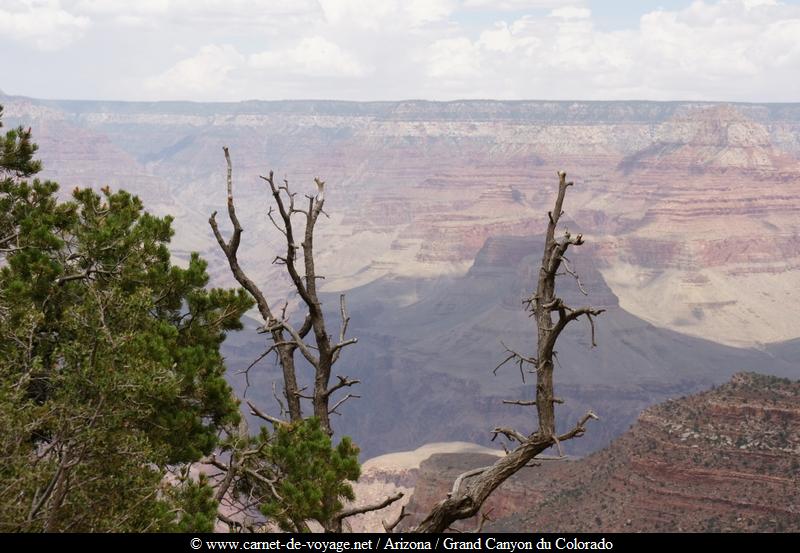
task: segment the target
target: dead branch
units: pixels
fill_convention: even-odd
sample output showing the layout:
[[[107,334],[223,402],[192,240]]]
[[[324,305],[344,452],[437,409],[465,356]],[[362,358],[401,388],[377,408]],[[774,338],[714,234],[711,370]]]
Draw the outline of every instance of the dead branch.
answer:
[[[276,350],[277,344],[270,347],[244,369],[236,372],[236,374],[245,374],[246,385],[243,394],[244,397],[246,397],[250,384],[249,374],[251,369],[272,352]]]
[[[489,515],[494,509],[490,509],[485,512],[482,509],[479,513],[479,518],[478,522],[476,526],[470,533],[481,533],[484,525],[486,521],[493,521]],[[451,530],[457,533],[464,533],[463,531],[456,528],[451,528]]]
[[[354,398],[358,399],[362,396],[353,394],[348,394],[338,401],[334,406],[329,409],[329,414],[336,414],[341,416],[341,413],[337,412],[338,407],[339,407],[349,399]]]
[[[566,256],[562,255],[561,258],[562,264],[567,274],[571,275],[575,280],[579,289],[584,296],[588,296],[588,292],[585,289],[578,273],[572,268],[569,260]]]
[[[443,532],[456,521],[474,516],[492,492],[508,478],[523,468],[529,466],[534,459],[549,447],[556,446],[562,459],[561,442],[584,435],[587,420],[596,417],[590,410],[571,431],[558,436],[555,431],[555,404],[563,401],[555,396],[553,380],[555,345],[560,334],[569,323],[585,315],[589,320],[592,333],[592,344],[595,344],[593,318],[605,310],[591,307],[571,309],[556,294],[556,278],[562,265],[566,273],[578,278],[565,254],[570,246],[579,246],[584,243],[582,234],[572,235],[567,229],[559,239],[555,238],[558,224],[564,213],[562,208],[566,190],[574,183],[566,181],[566,173],[558,172],[559,184],[554,209],[548,212],[548,223],[542,257],[539,269],[536,291],[523,301],[537,325],[537,357],[524,356],[506,346],[507,356],[493,372],[507,362],[514,361],[521,366],[526,363],[535,367],[536,379],[535,400],[507,400],[503,403],[536,406],[538,418],[538,429],[528,436],[511,428],[501,427],[494,428],[494,439],[500,434],[520,444],[491,466],[466,472],[456,478],[453,488],[446,498],[435,505],[413,532]],[[552,313],[557,313],[558,319],[553,322]],[[579,287],[583,290],[582,284],[578,279]],[[463,482],[469,475],[470,481]]]
[[[286,237],[287,235],[286,230],[279,225],[275,220],[273,216],[274,210],[273,206],[270,206],[267,213],[268,217],[278,231]]]
[[[497,427],[492,430],[493,437],[491,441],[494,441],[500,433],[505,436],[510,441],[515,441],[519,443],[524,443],[529,439],[521,433],[511,428],[505,427]]]
[[[449,492],[448,496],[452,496],[456,494],[459,490],[463,481],[468,478],[474,476],[478,475],[484,472],[491,467],[479,467],[464,472],[458,475],[454,482],[450,492]]]
[[[441,533],[451,526],[453,522],[474,516],[492,492],[509,477],[523,468],[537,455],[553,444],[552,436],[548,437],[535,436],[531,439],[522,444],[497,461],[478,476],[471,479],[466,485],[460,486],[456,493],[449,496],[435,505],[424,519],[411,531],[419,533]]]
[[[589,319],[591,331],[591,339],[592,347],[596,347],[595,332],[594,322],[592,317],[597,316],[605,312],[605,309],[597,309],[590,307],[584,307],[577,309],[573,309],[565,306],[561,300],[560,305],[558,321],[551,327],[547,337],[545,349],[551,352],[557,340],[564,328],[571,322],[582,316],[586,316]],[[549,312],[547,317],[549,320]]]
[[[276,384],[273,380],[272,385],[272,393],[275,400],[279,407],[281,417],[284,417],[286,413],[286,410],[284,405],[277,393]],[[297,393],[299,394],[299,390]]]
[[[340,350],[346,346],[357,343],[359,339],[355,338],[352,338],[336,344],[333,346],[334,360],[338,360]]]
[[[110,276],[116,274],[112,271],[95,268],[89,268],[79,273],[68,275],[56,278],[55,283],[58,285],[62,285],[70,281],[88,279],[93,275],[101,275]]]
[[[489,515],[490,515],[493,510],[492,508],[487,511],[480,511],[480,518],[477,527],[473,531],[473,533],[481,533],[484,525],[486,521],[493,522]]]
[[[523,369],[523,364],[527,363],[534,367],[534,372],[536,367],[538,364],[538,360],[533,357],[523,355],[509,348],[502,340],[501,343],[508,354],[507,358],[494,368],[493,374],[496,374],[498,369],[510,361],[514,360],[519,366],[521,376],[524,384],[525,380]]]
[[[284,330],[289,333],[296,346],[314,368],[314,386],[312,396],[314,415],[318,417],[323,427],[329,435],[334,434],[330,425],[330,415],[334,410],[329,408],[329,382],[333,364],[338,360],[342,349],[348,345],[356,343],[356,339],[344,339],[349,320],[343,297],[339,298],[342,321],[339,343],[332,344],[326,329],[326,325],[317,291],[317,281],[321,276],[317,275],[314,259],[314,231],[316,222],[323,208],[324,200],[324,182],[316,178],[317,195],[307,195],[308,209],[301,209],[295,206],[296,193],[292,192],[286,179],[281,186],[275,183],[272,171],[268,176],[260,176],[270,187],[281,221],[287,245],[286,255],[276,257],[284,266],[298,294],[309,311],[301,331],[296,331],[284,320],[278,322]],[[292,220],[293,214],[305,218],[305,227],[302,234],[302,241],[298,240]],[[311,353],[311,346],[303,341],[305,334],[313,331],[317,356]],[[302,249],[302,272],[298,268],[297,252]]]
[[[352,386],[361,382],[360,380],[354,379],[350,379],[346,376],[344,377],[337,374],[338,383],[329,388],[327,395],[329,396],[336,391],[344,387],[348,387]]]
[[[28,246],[21,246],[19,238],[20,238],[20,232],[13,232],[13,233],[1,238],[0,239],[0,253],[4,254],[17,252],[23,249]],[[9,245],[13,242],[17,244],[14,246]]]
[[[240,531],[245,530],[250,533],[256,533],[259,531],[255,525],[242,521],[238,521],[231,518],[227,516],[221,512],[217,512],[217,517],[219,520],[227,525],[231,531],[235,531],[237,529]]]
[[[566,433],[558,436],[558,440],[565,441],[577,437],[581,436],[586,432],[585,424],[590,420],[599,420],[599,417],[592,411],[588,411],[576,425],[573,429]]]
[[[226,241],[223,237],[216,221],[216,210],[209,219],[209,223],[216,240],[227,259],[232,273],[237,282],[251,295],[256,302],[259,312],[266,325],[272,327],[275,318],[265,296],[258,286],[248,277],[240,265],[237,256],[243,230],[236,213],[233,193],[232,170],[232,164],[228,148],[223,148],[227,166],[227,207],[229,219],[233,227],[233,231],[230,240]],[[290,419],[294,421],[302,418],[302,410],[299,399],[294,393],[298,389],[293,354],[295,346],[293,344],[277,345],[286,343],[281,327],[275,327],[270,330],[273,342],[276,346],[280,363],[283,371],[284,391],[288,404]]]
[[[299,310],[304,319],[299,329],[289,322],[288,301],[270,306],[263,291],[249,278],[240,265],[237,256],[243,230],[235,209],[232,176],[232,164],[228,148],[223,148],[227,166],[227,199],[228,217],[234,230],[228,240],[223,237],[216,220],[216,212],[209,218],[209,224],[235,278],[255,300],[263,321],[258,333],[270,334],[271,344],[244,372],[249,387],[249,370],[273,351],[282,368],[288,421],[283,419],[284,405],[273,387],[273,393],[281,410],[281,419],[262,412],[253,403],[247,402],[252,414],[276,426],[302,420],[305,401],[310,400],[314,415],[329,436],[333,434],[329,418],[349,399],[361,397],[350,392],[331,406],[333,392],[357,384],[358,380],[339,376],[336,384],[330,384],[333,365],[337,362],[344,348],[357,342],[357,338],[347,338],[349,322],[344,294],[340,296],[341,325],[337,342],[328,333],[317,286],[324,276],[317,274],[314,256],[314,236],[315,226],[320,214],[328,214],[323,210],[325,182],[315,178],[316,195],[305,195],[307,204],[291,188],[287,179],[277,183],[271,170],[268,175],[260,177],[267,185],[272,198],[266,213],[268,219],[281,235],[285,246],[274,258],[273,263],[285,270],[300,301]],[[295,366],[298,351],[311,367],[312,375],[307,386],[299,387]],[[340,513],[339,519],[318,520],[327,531],[341,531],[343,518],[350,515]],[[305,520],[291,520],[298,532],[309,528]]]
[[[357,338],[346,339],[346,334],[350,319],[346,307],[345,294],[340,294],[340,305],[341,325],[339,337],[339,342],[333,347],[333,358],[332,362],[335,363],[339,358],[342,349],[348,345],[354,344],[358,342]]]
[[[502,400],[503,405],[504,404],[510,404],[524,406],[535,406],[537,401],[533,400]]]
[[[224,471],[225,475],[223,479],[216,488],[215,499],[219,502],[228,492],[236,476],[238,467],[238,460],[236,454],[232,452],[228,466],[215,462],[214,465]]]
[[[334,517],[340,521],[353,516],[383,509],[404,497],[404,492],[398,492],[377,503],[358,507],[351,507],[343,510]]]
[[[386,533],[392,533],[393,531],[402,520],[411,514],[406,512],[406,507],[404,504],[395,520],[390,523],[382,520],[382,525]]]
[[[291,343],[299,349],[302,354],[312,366],[316,367],[320,363],[320,359],[311,352],[312,347],[303,340],[298,331],[294,329],[292,325],[285,320],[278,321],[275,321],[270,328],[279,328],[288,332],[292,338]]]
[[[288,424],[288,422],[272,416],[265,413],[259,409],[251,402],[247,401],[246,403],[250,409],[251,414],[266,421],[271,423],[275,426],[280,425],[284,425]]]
[[[340,310],[342,325],[341,325],[339,341],[343,342],[345,338],[347,329],[350,319],[347,313],[346,306],[345,294],[340,294]]]

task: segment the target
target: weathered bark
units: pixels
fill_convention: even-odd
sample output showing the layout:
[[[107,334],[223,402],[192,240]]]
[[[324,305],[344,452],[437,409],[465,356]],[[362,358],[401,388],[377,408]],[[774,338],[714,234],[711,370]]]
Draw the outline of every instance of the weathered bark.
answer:
[[[567,230],[560,239],[556,239],[556,228],[563,213],[562,207],[567,188],[574,183],[566,181],[566,173],[558,172],[559,186],[553,211],[548,212],[548,224],[536,292],[525,302],[535,318],[537,326],[537,357],[525,356],[507,348],[508,356],[498,367],[513,359],[519,364],[521,371],[524,364],[533,366],[537,376],[535,404],[538,416],[538,430],[528,435],[509,428],[494,428],[495,435],[501,434],[521,444],[489,467],[473,470],[459,476],[447,498],[436,504],[413,532],[443,532],[455,522],[476,515],[489,495],[508,478],[527,465],[539,454],[553,445],[560,447],[560,442],[582,435],[588,420],[597,417],[590,411],[567,433],[557,437],[554,403],[562,403],[554,394],[553,375],[554,347],[559,336],[568,323],[582,316],[588,317],[592,330],[592,342],[594,346],[594,327],[592,318],[605,310],[588,307],[572,309],[556,296],[556,279],[560,267],[567,262],[564,256],[570,245],[578,246],[583,244],[582,235],[572,236]],[[534,402],[513,400],[507,402],[531,406]],[[552,312],[559,313],[556,322],[552,318]],[[570,267],[566,272],[578,278]]]

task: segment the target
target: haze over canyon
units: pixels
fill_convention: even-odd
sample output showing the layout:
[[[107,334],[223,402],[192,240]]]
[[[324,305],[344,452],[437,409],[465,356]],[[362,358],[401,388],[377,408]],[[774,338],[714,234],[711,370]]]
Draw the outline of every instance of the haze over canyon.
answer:
[[[463,440],[486,445],[494,424],[530,428],[530,415],[500,402],[533,393],[513,366],[491,374],[504,355],[500,340],[521,351],[534,348],[536,327],[521,308],[535,283],[546,219],[556,187],[556,170],[565,170],[574,182],[565,205],[567,228],[584,234],[587,244],[570,257],[590,295],[585,299],[570,278],[562,281],[571,304],[590,303],[608,310],[597,321],[597,348],[590,348],[588,329],[574,324],[558,344],[557,391],[566,402],[557,412],[565,426],[591,407],[602,420],[573,445],[573,454],[594,451],[625,431],[643,409],[661,400],[710,387],[743,369],[800,378],[800,287],[800,104],[734,104],[667,102],[408,101],[388,102],[283,101],[207,104],[174,102],[142,103],[40,100],[0,95],[7,125],[33,126],[45,169],[41,176],[59,181],[65,194],[75,186],[125,188],[141,196],[150,211],[175,215],[174,255],[180,259],[197,250],[209,260],[214,285],[234,284],[206,222],[211,212],[225,207],[223,144],[232,151],[236,197],[245,231],[240,258],[247,270],[277,302],[291,289],[272,263],[282,239],[266,217],[268,191],[258,176],[272,169],[301,193],[312,192],[314,175],[327,181],[325,210],[331,215],[317,226],[317,265],[330,310],[338,309],[338,293],[347,293],[352,333],[360,342],[343,355],[340,370],[362,381],[359,402],[343,405],[339,430],[352,435],[366,457],[443,441]],[[231,336],[225,346],[232,381],[240,390],[244,385],[240,372],[266,348],[253,323],[248,330]],[[271,387],[279,372],[269,360],[253,368],[248,395],[274,409]]]

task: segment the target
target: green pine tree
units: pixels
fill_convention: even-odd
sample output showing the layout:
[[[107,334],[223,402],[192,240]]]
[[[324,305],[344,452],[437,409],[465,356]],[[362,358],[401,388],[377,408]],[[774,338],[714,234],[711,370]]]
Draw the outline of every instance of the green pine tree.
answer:
[[[173,232],[170,217],[158,218],[145,212],[139,199],[123,191],[76,189],[70,201],[59,201],[56,183],[30,179],[40,168],[30,131],[19,128],[5,134],[0,162],[0,449],[5,453],[0,469],[0,531],[209,531],[217,507],[207,480],[169,477],[168,470],[184,467],[214,450],[221,427],[238,422],[238,407],[224,378],[224,365],[219,349],[226,332],[241,328],[240,317],[253,303],[241,290],[209,289],[205,261],[193,253],[186,269],[171,264],[168,246]]]
[[[258,498],[261,513],[285,531],[309,532],[308,521],[315,521],[325,528],[330,528],[335,517],[343,508],[342,500],[355,500],[351,483],[360,477],[359,450],[348,437],[344,437],[335,447],[317,418],[311,417],[286,424],[277,425],[273,433],[263,427],[259,435],[238,443],[236,449],[241,459],[240,471],[242,476],[237,483],[237,490],[246,496]]]

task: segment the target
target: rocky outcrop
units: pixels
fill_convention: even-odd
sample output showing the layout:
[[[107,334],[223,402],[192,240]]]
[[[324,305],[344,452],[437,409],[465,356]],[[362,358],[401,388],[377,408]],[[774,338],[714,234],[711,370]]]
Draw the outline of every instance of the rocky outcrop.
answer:
[[[493,522],[486,525],[487,531],[535,531],[542,532],[761,531],[800,532],[800,382],[749,373],[739,373],[725,384],[710,391],[662,403],[646,410],[631,429],[603,450],[579,460],[548,461],[517,474],[496,492],[484,511],[491,514]],[[407,522],[410,526],[437,500],[443,497],[457,474],[491,461],[484,457],[456,455],[436,455],[421,464],[413,498],[407,509],[414,515]]]

